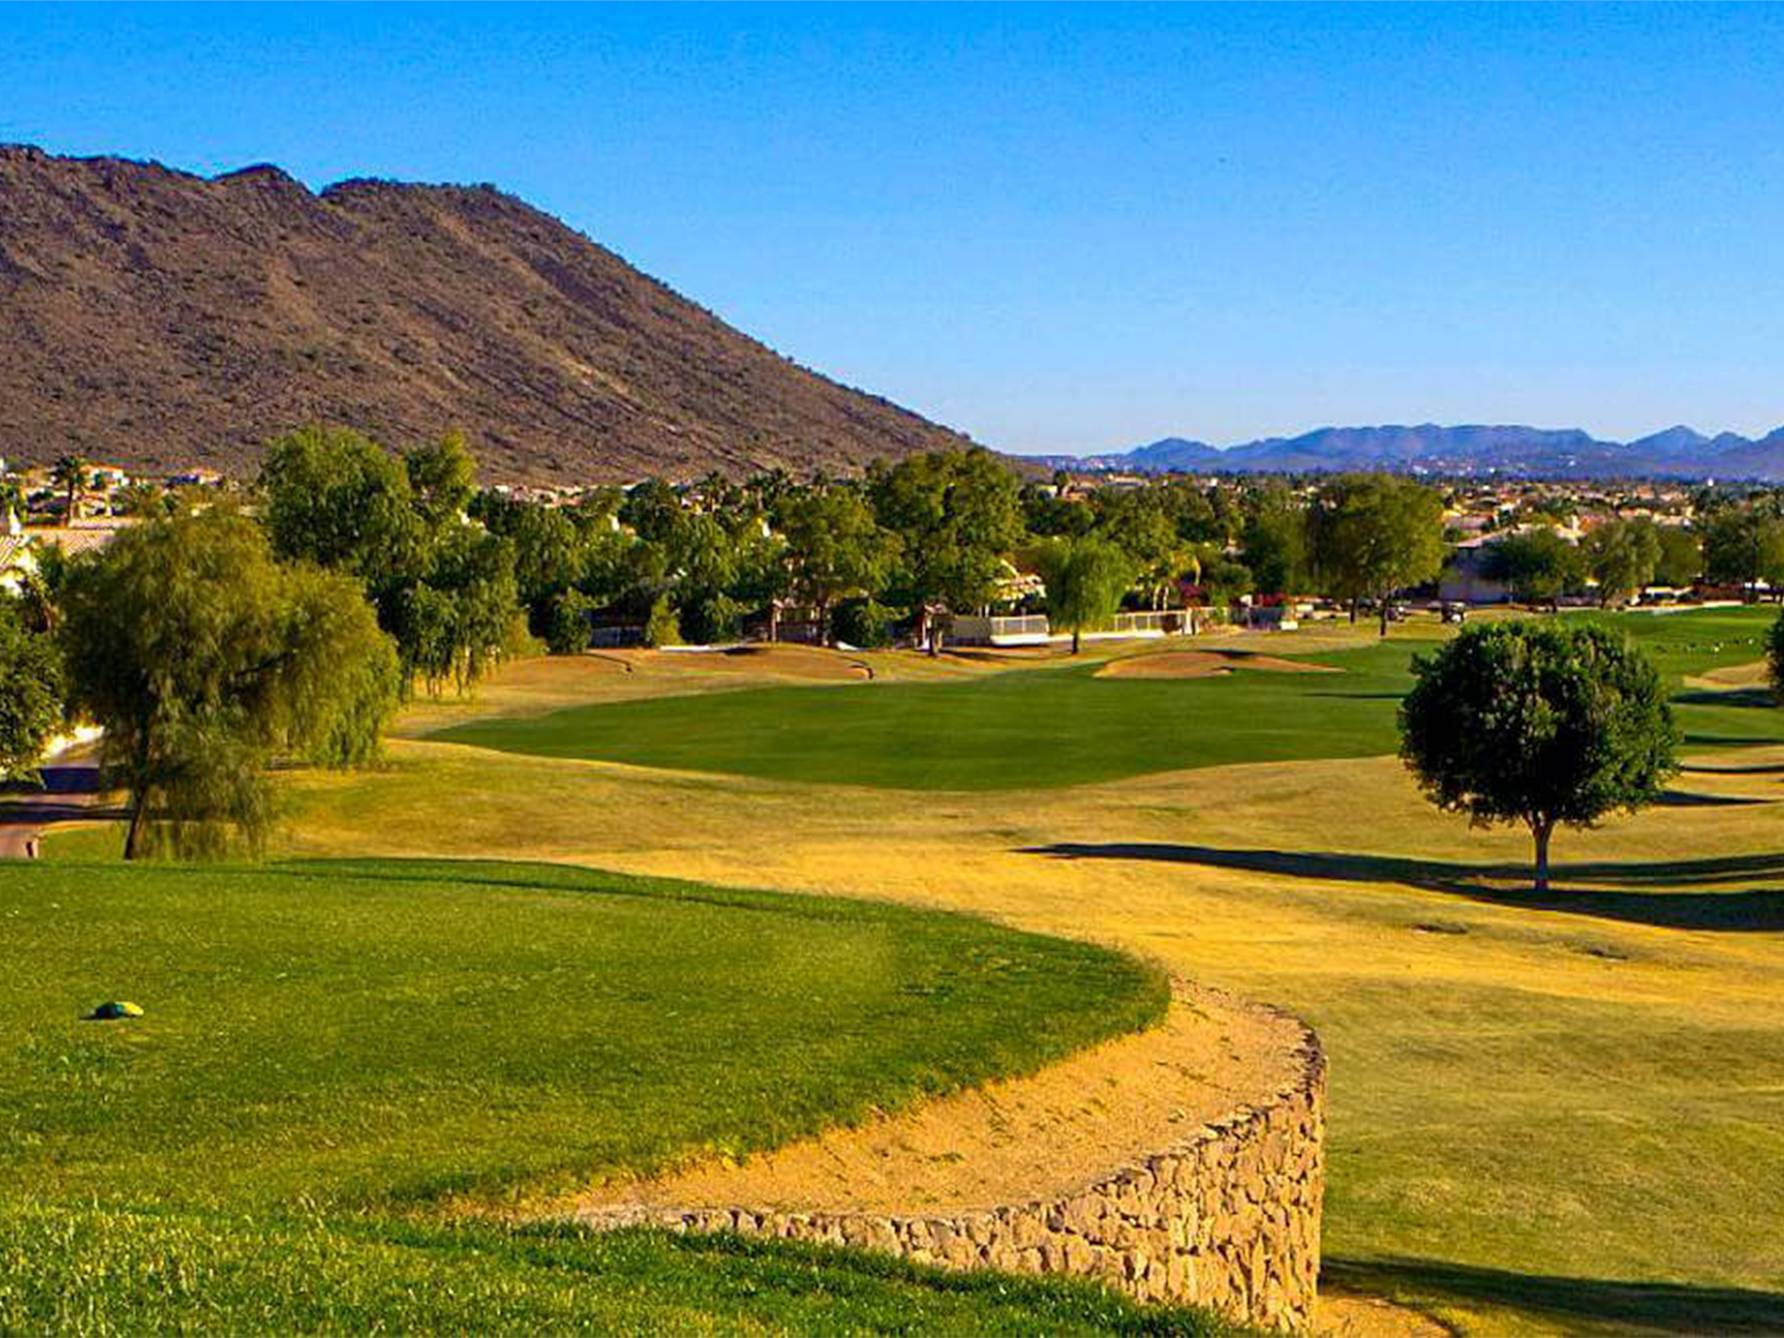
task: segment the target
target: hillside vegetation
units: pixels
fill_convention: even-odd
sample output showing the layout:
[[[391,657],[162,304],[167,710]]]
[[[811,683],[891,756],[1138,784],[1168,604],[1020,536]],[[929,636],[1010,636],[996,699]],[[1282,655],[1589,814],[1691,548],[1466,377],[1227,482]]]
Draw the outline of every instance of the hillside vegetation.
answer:
[[[874,458],[960,444],[960,437],[913,414],[798,367],[547,214],[491,187],[428,186],[356,179],[314,194],[277,168],[262,166],[210,179],[130,160],[56,158],[31,148],[0,148],[0,457],[42,465],[67,450],[133,467],[207,466],[251,477],[265,438],[305,421],[346,423],[398,443],[431,439],[456,426],[469,430],[492,481],[576,481],[766,469],[850,471]]]

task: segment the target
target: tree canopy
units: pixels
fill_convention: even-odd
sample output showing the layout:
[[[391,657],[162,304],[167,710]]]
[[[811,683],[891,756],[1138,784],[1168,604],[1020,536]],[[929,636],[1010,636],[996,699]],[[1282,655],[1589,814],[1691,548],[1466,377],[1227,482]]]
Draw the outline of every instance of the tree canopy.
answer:
[[[397,692],[396,655],[352,577],[277,562],[260,527],[236,513],[218,510],[140,523],[104,550],[73,561],[64,582],[62,628],[71,704],[102,726],[104,767],[131,799],[125,858],[135,858],[156,843],[183,855],[217,850],[233,827],[254,848],[262,842],[272,817],[265,767],[280,756],[348,766],[372,755]]]
[[[1582,544],[1582,553],[1585,569],[1598,583],[1600,604],[1607,607],[1626,602],[1636,596],[1654,580],[1663,554],[1659,528],[1644,517],[1632,520],[1616,520],[1600,526],[1587,534]]]
[[[987,451],[976,449],[914,455],[890,466],[878,465],[870,473],[869,494],[878,522],[902,540],[894,582],[902,601],[918,608],[920,621],[927,630],[929,605],[940,604],[956,613],[984,606],[995,596],[1005,559],[1023,537],[1023,518],[1016,481],[1010,471]]]
[[[1053,538],[1040,545],[1035,554],[1036,566],[1046,586],[1049,620],[1054,627],[1068,629],[1072,634],[1071,650],[1074,655],[1080,652],[1082,632],[1108,623],[1134,578],[1135,560],[1131,553],[1102,538],[1092,535],[1079,538]]]
[[[1579,587],[1583,579],[1581,552],[1548,526],[1538,526],[1500,539],[1489,548],[1485,564],[1485,575],[1509,588],[1514,598],[1522,603],[1555,605],[1562,594]]]
[[[54,643],[48,636],[30,629],[23,611],[10,597],[0,596],[0,780],[24,779],[35,775],[40,757],[61,719],[61,666]]]
[[[1309,546],[1314,572],[1333,596],[1351,603],[1353,619],[1358,601],[1368,597],[1377,601],[1382,636],[1387,630],[1389,601],[1398,590],[1435,578],[1443,562],[1442,524],[1443,502],[1436,492],[1408,479],[1380,473],[1342,475],[1322,485],[1307,516]]]
[[[830,615],[835,604],[845,597],[877,591],[883,586],[898,551],[897,540],[877,523],[870,507],[856,490],[832,487],[794,490],[781,497],[775,508],[775,521],[785,543],[785,554],[795,591],[818,612],[821,639],[828,644],[831,636]]]
[[[1400,709],[1401,755],[1428,798],[1443,810],[1467,814],[1476,825],[1521,821],[1530,828],[1535,845],[1535,886],[1539,893],[1548,889],[1550,837],[1557,823],[1587,828],[1614,810],[1632,810],[1654,801],[1675,769],[1677,733],[1658,671],[1625,637],[1601,625],[1519,620],[1469,627],[1434,653],[1413,659],[1415,682]]]

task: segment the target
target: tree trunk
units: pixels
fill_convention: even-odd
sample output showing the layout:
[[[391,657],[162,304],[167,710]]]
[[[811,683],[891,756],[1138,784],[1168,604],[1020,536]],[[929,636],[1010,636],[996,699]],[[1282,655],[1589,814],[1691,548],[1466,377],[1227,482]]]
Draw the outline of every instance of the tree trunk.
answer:
[[[1358,618],[1360,599],[1354,598],[1350,601],[1349,608],[1349,621],[1353,626],[1358,622]]]
[[[1553,828],[1553,821],[1544,821],[1531,823],[1534,842],[1535,855],[1534,868],[1534,892],[1541,897],[1549,892],[1549,856],[1550,840]]]
[[[140,853],[140,839],[144,821],[145,797],[139,792],[132,791],[130,815],[123,855],[123,860],[134,861]]]
[[[828,600],[819,600],[818,605],[818,610],[820,645],[826,647],[831,645],[829,605]]]
[[[1387,596],[1382,596],[1379,601],[1379,636],[1384,637],[1388,634],[1389,600]]]
[[[780,611],[780,605],[778,600],[771,599],[769,606],[769,618],[768,639],[770,643],[778,642]]]
[[[1079,654],[1081,646],[1081,629],[1074,627],[1072,633],[1071,654],[1075,656]]]

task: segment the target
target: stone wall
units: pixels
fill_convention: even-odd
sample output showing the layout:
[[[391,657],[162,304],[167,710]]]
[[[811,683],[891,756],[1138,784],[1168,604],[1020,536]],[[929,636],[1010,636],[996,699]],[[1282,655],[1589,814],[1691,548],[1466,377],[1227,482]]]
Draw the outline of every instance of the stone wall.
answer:
[[[1294,1079],[1260,1106],[1243,1106],[1177,1142],[1061,1197],[947,1214],[910,1216],[828,1212],[756,1211],[741,1207],[607,1209],[584,1217],[599,1226],[660,1225],[690,1231],[728,1231],[875,1249],[951,1269],[995,1268],[1014,1272],[1075,1274],[1098,1279],[1145,1301],[1175,1301],[1207,1306],[1244,1323],[1283,1332],[1311,1328],[1319,1269],[1324,1170],[1325,1061],[1314,1033],[1302,1026]]]

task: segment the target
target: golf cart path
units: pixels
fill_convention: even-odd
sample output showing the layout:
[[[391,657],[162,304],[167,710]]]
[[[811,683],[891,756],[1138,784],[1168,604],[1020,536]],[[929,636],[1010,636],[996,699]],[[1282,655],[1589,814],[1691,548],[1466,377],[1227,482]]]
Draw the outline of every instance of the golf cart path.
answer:
[[[50,825],[93,817],[103,796],[100,792],[98,766],[90,758],[43,766],[41,770],[42,790],[25,792],[9,800],[0,800],[0,860],[28,858],[32,845]]]

